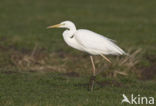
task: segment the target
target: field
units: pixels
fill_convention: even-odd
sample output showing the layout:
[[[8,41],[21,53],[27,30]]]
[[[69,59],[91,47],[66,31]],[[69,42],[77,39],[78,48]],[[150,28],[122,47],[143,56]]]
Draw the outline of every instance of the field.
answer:
[[[131,94],[149,97],[154,97],[156,100],[156,67],[155,69],[156,61],[156,29],[156,17],[155,10],[156,1],[154,0],[146,1],[148,0],[120,0],[116,1],[112,0],[76,0],[78,1],[70,0],[66,1],[58,0],[13,0],[0,0],[0,18],[1,22],[0,29],[0,105],[3,106],[115,106],[113,105],[122,106],[129,106],[128,103],[120,104],[123,98],[122,95],[126,94],[129,98]],[[97,69],[99,73],[97,76],[95,88],[93,92],[87,91],[89,79],[91,75],[91,63],[87,54],[73,49],[67,46],[63,40],[62,35],[63,29],[46,29],[47,26],[59,23],[66,20],[70,20],[75,23],[78,29],[80,28],[89,29],[95,32],[97,32],[117,41],[116,43],[127,52],[130,53],[130,57],[122,56],[108,56],[112,62],[112,64],[108,63],[100,57],[95,56]]]

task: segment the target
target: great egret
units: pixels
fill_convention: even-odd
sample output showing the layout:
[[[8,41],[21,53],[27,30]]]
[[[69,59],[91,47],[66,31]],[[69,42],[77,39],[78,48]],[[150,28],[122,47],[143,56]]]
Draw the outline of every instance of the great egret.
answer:
[[[90,55],[91,62],[93,70],[92,69],[93,76],[91,78],[91,84],[90,88],[92,92],[93,91],[93,87],[95,79],[96,73],[96,71],[94,61],[92,55],[99,55],[103,57],[105,59],[110,63],[112,62],[104,55],[110,55],[108,54],[115,55],[122,55],[126,54],[123,50],[114,43],[113,40],[109,39],[110,38],[105,37],[102,35],[96,33],[89,30],[83,29],[78,29],[77,31],[75,24],[73,22],[69,21],[64,21],[59,24],[47,27],[49,28],[47,29],[52,28],[66,28],[66,29],[63,33],[63,37],[66,43],[70,46],[81,51],[83,51],[89,53]]]

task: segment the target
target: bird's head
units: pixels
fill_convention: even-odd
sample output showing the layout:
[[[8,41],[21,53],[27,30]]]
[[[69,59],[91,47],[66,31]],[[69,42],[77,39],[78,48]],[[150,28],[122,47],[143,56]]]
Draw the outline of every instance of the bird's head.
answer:
[[[59,24],[54,25],[46,27],[49,29],[50,28],[65,28],[70,29],[75,28],[75,24],[73,22],[69,21],[64,21]]]

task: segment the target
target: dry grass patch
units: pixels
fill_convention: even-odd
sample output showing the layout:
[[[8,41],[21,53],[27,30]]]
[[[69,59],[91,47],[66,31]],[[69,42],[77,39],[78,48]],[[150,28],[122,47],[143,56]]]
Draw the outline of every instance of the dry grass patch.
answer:
[[[103,60],[100,59],[96,60],[96,64],[98,64],[98,68],[101,69],[96,73],[98,74],[102,72],[104,76],[109,77],[117,77],[118,75],[127,76],[131,74],[139,73],[138,72],[138,68],[136,67],[140,60],[141,60],[141,56],[140,55],[141,49],[133,50],[134,49],[129,49],[128,52],[129,55],[127,56],[119,56],[110,58],[112,62],[111,64],[108,63],[103,61]]]
[[[89,58],[89,56],[84,54],[76,55],[77,56],[68,53],[62,52],[53,53],[47,54],[37,50],[37,47],[34,47],[34,49],[30,54],[26,54],[19,52],[14,52],[14,54],[12,54],[11,59],[13,63],[19,70],[38,71],[45,72],[50,71],[68,73],[73,72],[77,73],[82,74],[86,73],[91,74],[92,70],[91,64]],[[101,56],[94,56],[95,58],[95,62],[97,69],[97,74],[101,73],[102,71],[103,75],[104,75],[108,77],[118,77],[116,76],[121,75],[126,76],[131,74],[129,73],[138,73],[136,65],[139,64],[140,59],[140,55],[141,49],[138,49],[136,50],[131,49],[128,51],[129,55],[129,56],[115,56],[110,57],[112,64],[111,64],[104,60],[103,59]]]

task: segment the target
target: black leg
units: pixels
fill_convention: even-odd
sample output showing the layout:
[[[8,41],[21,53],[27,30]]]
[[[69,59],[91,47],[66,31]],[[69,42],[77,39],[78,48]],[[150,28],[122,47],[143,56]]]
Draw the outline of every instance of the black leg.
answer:
[[[94,87],[95,79],[96,78],[95,71],[95,65],[93,59],[93,57],[91,55],[90,57],[93,69],[92,71],[93,75],[94,76],[91,76],[89,83],[89,90],[92,91],[93,91]]]
[[[96,76],[91,76],[89,82],[89,91],[93,91],[95,82]]]

